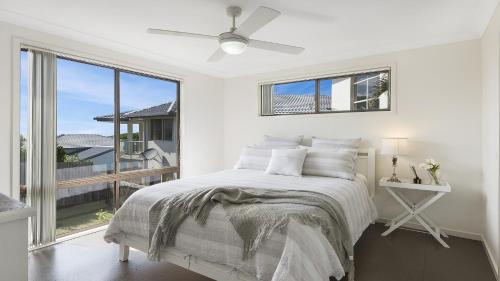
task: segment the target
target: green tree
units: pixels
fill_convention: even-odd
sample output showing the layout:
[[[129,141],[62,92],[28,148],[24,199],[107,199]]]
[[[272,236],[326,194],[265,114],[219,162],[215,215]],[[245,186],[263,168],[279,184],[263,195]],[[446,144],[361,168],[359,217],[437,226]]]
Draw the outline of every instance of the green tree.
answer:
[[[21,163],[26,162],[27,153],[26,142],[26,138],[22,135],[20,135],[20,159]]]
[[[368,103],[368,108],[371,109],[379,109],[379,99],[378,99],[381,95],[389,90],[389,84],[388,75],[384,74],[378,81],[375,87],[375,89],[370,101]]]
[[[58,163],[65,162],[79,162],[80,160],[78,156],[79,155],[74,154],[72,155],[68,155],[62,146],[57,146],[56,158]]]
[[[56,155],[57,161],[58,163],[63,162],[65,162],[65,157],[66,159],[67,154],[62,146],[57,146]]]
[[[139,139],[139,132],[138,134],[137,132],[132,134],[132,140],[134,141],[138,141]],[[121,134],[120,135],[120,140],[127,140],[128,136],[128,134],[127,133],[123,133]]]

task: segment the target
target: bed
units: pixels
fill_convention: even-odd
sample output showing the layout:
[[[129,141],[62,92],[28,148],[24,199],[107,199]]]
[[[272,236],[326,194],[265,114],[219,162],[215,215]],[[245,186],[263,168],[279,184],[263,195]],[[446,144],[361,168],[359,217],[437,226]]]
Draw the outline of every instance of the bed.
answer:
[[[206,175],[158,184],[135,192],[117,212],[110,223],[105,235],[105,241],[120,244],[120,260],[125,262],[128,258],[129,247],[148,253],[148,210],[158,200],[171,194],[207,185],[227,185],[296,190],[306,189],[324,193],[336,198],[343,207],[350,229],[353,242],[357,241],[365,229],[377,218],[376,210],[371,199],[374,193],[375,154],[373,149],[363,149],[358,152],[357,169],[358,173],[354,181],[336,178],[312,176],[295,177],[265,174],[261,171],[251,170],[226,170]],[[161,259],[217,280],[272,280],[275,272],[282,263],[282,259],[288,244],[287,235],[282,233],[274,233],[259,249],[253,258],[243,261],[241,257],[241,240],[225,216],[222,207],[217,206],[212,210],[205,226],[198,225],[193,219],[189,218],[179,227],[175,247],[164,248],[161,253]],[[296,232],[306,233],[310,236],[316,235],[318,242],[322,236],[319,230],[304,226],[296,226]],[[335,263],[330,262],[334,266],[328,273],[336,278],[341,278],[344,272]],[[309,251],[324,250],[324,258],[335,261],[336,257],[332,250],[313,248]],[[302,257],[301,266],[307,267],[307,260]],[[312,253],[311,259],[318,255]]]

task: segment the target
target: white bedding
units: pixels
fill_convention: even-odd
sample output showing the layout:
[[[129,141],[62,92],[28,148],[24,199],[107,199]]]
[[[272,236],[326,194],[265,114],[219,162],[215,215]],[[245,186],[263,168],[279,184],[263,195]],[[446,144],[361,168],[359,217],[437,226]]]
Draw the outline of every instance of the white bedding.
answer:
[[[263,188],[306,190],[310,190],[324,193],[333,197],[342,205],[350,228],[353,241],[357,241],[365,229],[377,216],[375,207],[369,196],[365,176],[359,175],[352,181],[336,178],[311,176],[295,177],[266,174],[262,171],[250,170],[227,170],[211,174],[158,184],[135,192],[117,212],[111,221],[105,236],[106,241],[119,243],[120,237],[127,236],[139,237],[148,241],[148,215],[150,207],[159,200],[169,195],[191,189],[210,186],[230,185]],[[298,247],[292,246],[303,240],[298,237],[289,237],[285,234],[275,233],[264,243],[253,258],[242,262],[242,242],[232,225],[227,219],[221,206],[217,206],[212,210],[205,226],[198,225],[192,218],[188,218],[181,226],[178,231],[175,248],[189,255],[211,262],[223,264],[255,277],[260,280],[279,280],[274,278],[276,269],[293,268],[293,264],[283,264],[284,258],[291,258],[292,254],[287,253]],[[334,264],[336,259],[330,259],[329,263],[333,264],[328,272],[337,278],[344,275],[340,266]],[[324,239],[308,237],[304,241],[313,240],[317,242]],[[305,263],[296,258],[292,262],[300,264],[299,268]],[[309,233],[309,235],[322,235],[318,230]],[[292,234],[297,235],[298,231],[288,231]],[[326,256],[331,255],[336,253],[325,253]]]

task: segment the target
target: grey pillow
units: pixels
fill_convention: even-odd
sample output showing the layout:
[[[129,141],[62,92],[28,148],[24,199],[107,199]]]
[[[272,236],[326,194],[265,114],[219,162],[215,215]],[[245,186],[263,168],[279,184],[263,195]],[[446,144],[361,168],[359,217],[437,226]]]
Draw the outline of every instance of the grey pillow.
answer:
[[[313,147],[309,149],[304,162],[303,173],[305,175],[310,175],[332,177],[341,178],[349,180],[354,180],[356,173],[356,169],[357,149],[340,149],[318,148]]]
[[[319,148],[343,148],[358,149],[361,141],[361,138],[335,138],[331,139],[325,138],[312,137],[312,147]]]
[[[259,147],[251,146],[246,146],[242,151],[239,159],[234,168],[237,169],[245,169],[260,170],[264,171],[267,167],[272,154],[272,150]]]
[[[303,138],[303,135],[291,138],[277,137],[270,136],[265,134],[263,143],[261,145],[262,147],[271,148],[292,148],[296,147],[302,142]]]

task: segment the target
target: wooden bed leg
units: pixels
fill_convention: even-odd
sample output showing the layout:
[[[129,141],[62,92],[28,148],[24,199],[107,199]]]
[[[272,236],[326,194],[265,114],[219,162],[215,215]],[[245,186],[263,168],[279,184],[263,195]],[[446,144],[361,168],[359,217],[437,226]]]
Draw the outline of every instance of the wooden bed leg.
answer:
[[[129,246],[126,245],[122,243],[120,243],[119,254],[119,259],[121,262],[125,262],[128,261],[129,255]]]

